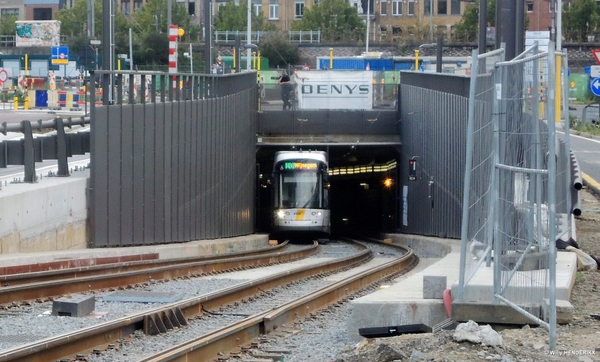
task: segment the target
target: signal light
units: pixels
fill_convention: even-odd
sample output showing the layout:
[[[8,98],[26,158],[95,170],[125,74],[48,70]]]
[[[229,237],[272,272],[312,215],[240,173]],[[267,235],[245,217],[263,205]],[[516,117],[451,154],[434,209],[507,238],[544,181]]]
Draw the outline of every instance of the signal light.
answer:
[[[414,181],[417,179],[416,168],[416,160],[412,159],[409,161],[408,177],[409,181]]]

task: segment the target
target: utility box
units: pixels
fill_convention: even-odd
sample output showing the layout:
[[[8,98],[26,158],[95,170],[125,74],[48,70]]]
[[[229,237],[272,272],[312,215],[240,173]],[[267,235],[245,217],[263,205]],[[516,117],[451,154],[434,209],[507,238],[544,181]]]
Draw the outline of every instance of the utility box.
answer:
[[[74,296],[62,297],[58,299],[53,302],[52,315],[55,316],[62,316],[81,317],[86,315],[94,311],[95,307],[95,296],[91,295],[72,295]]]

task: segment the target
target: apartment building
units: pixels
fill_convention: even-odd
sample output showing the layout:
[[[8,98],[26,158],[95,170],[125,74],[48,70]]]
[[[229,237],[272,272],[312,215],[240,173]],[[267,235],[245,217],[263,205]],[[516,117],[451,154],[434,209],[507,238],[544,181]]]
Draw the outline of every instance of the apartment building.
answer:
[[[450,40],[455,25],[461,18],[469,2],[458,0],[347,0],[356,7],[359,14],[366,21],[368,15],[370,28],[370,41],[398,41],[402,38],[436,39],[439,34]],[[255,14],[262,13],[265,18],[277,24],[281,30],[291,30],[292,23],[301,19],[305,10],[320,0],[249,0]],[[72,7],[76,0],[1,0],[0,5],[0,17],[16,15],[19,20],[52,20],[55,13],[60,9]],[[525,0],[525,11],[530,20],[528,30],[548,30],[551,24],[550,0]],[[184,6],[192,17],[193,23],[200,25],[204,19],[204,0],[172,0]],[[145,4],[148,0],[116,0],[116,9],[124,14],[130,14]],[[212,0],[213,14],[217,13],[220,7],[232,0]]]

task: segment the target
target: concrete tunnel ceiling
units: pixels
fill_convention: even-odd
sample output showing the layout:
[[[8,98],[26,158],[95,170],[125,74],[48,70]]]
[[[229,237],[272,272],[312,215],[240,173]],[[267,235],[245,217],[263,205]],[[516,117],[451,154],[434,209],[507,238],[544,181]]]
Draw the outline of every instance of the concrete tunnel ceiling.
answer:
[[[399,146],[353,145],[333,145],[295,146],[295,150],[316,150],[329,152],[329,167],[334,173],[330,178],[330,202],[332,225],[332,234],[376,236],[381,232],[393,232],[397,230],[398,211],[397,182],[397,165],[399,158]],[[261,184],[265,185],[271,174],[275,151],[292,150],[292,146],[263,146],[256,152],[256,159],[259,166],[259,171],[263,176]],[[270,214],[270,189],[267,185],[260,189],[259,202],[258,231],[267,233]],[[366,172],[363,166],[374,166],[380,172]],[[391,180],[391,185],[383,185],[386,179]]]

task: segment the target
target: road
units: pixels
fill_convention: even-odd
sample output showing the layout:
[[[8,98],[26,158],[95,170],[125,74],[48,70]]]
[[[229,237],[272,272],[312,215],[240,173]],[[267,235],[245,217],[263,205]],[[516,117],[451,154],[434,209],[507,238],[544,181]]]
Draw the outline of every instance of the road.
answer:
[[[578,136],[570,132],[570,146],[579,163],[581,171],[588,175],[588,177],[597,183],[600,181],[600,140],[597,138],[594,139],[584,135]],[[581,120],[583,115],[583,110],[586,105],[571,105],[572,110],[570,112],[571,115]],[[598,114],[598,107],[594,108],[588,108],[587,117],[588,122],[599,119]],[[562,133],[560,133],[562,138]]]

